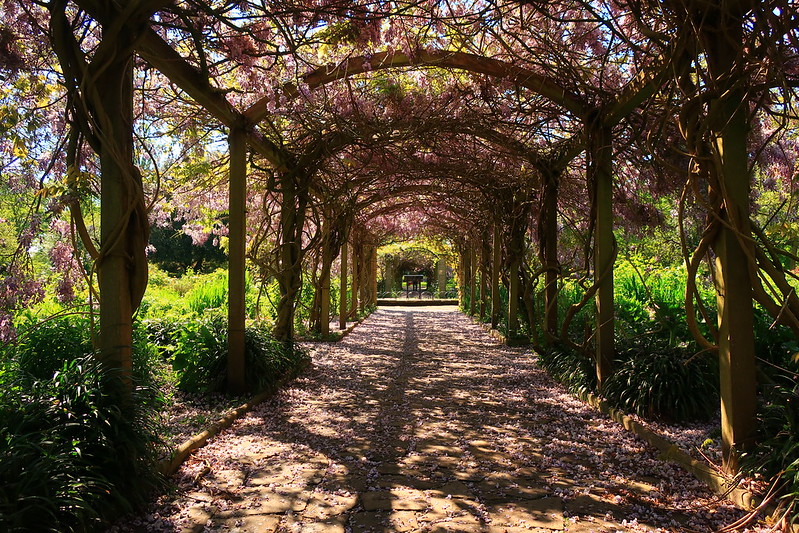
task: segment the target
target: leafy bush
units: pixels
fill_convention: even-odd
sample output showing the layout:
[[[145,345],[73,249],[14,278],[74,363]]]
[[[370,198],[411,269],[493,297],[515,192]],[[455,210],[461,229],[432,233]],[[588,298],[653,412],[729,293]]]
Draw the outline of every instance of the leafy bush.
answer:
[[[538,360],[541,365],[553,379],[563,384],[573,393],[595,392],[597,383],[595,364],[592,358],[561,345],[556,345],[545,349],[540,350],[538,354]]]
[[[138,379],[132,398],[121,397],[117,380],[97,362],[90,350],[88,320],[78,317],[62,317],[45,323],[27,334],[20,345],[3,349],[3,364],[0,373],[0,531],[81,531],[97,529],[103,520],[134,509],[160,481],[153,466],[159,453],[158,439],[159,429],[154,407],[158,400],[157,392]],[[137,360],[148,358],[152,351],[137,349]],[[138,369],[136,376],[149,376],[149,371]]]
[[[165,316],[157,318],[151,318],[141,322],[141,329],[145,332],[147,339],[155,348],[157,353],[161,355],[163,359],[167,359],[174,350],[180,330],[182,325],[182,321],[173,316]]]
[[[173,369],[178,375],[178,389],[186,391],[217,391],[222,389],[225,383],[227,348],[227,322],[225,317],[220,315],[214,315],[206,319],[189,321],[181,325],[177,332],[176,343],[172,361]]]
[[[187,308],[194,313],[201,314],[207,310],[221,308],[226,305],[228,290],[228,280],[227,273],[219,270],[213,277],[209,277],[204,283],[199,283],[185,296]]]
[[[750,475],[760,474],[778,485],[783,507],[791,524],[799,521],[799,384],[796,380],[797,375],[780,377],[778,382],[764,389],[764,402],[759,411],[756,435],[757,446],[744,455],[742,461],[742,469]]]
[[[178,376],[178,389],[191,392],[212,392],[223,391],[226,383],[228,341],[227,322],[224,316],[216,315],[204,320],[194,321],[184,324],[178,334],[173,362],[173,367]],[[246,377],[248,387],[252,390],[262,390],[275,383],[282,377],[295,371],[308,357],[297,344],[277,341],[263,328],[256,324],[247,328],[245,332],[245,353],[247,373]]]
[[[21,318],[19,330],[23,332],[15,345],[5,351],[12,357],[21,370],[38,379],[50,379],[57,371],[61,370],[64,362],[75,361],[93,351],[90,335],[91,327],[89,319],[83,315],[68,315],[54,318],[41,322],[32,313]]]
[[[618,347],[616,366],[613,373],[605,382],[602,393],[610,403],[626,411],[652,418],[659,417],[675,420],[685,420],[706,418],[716,411],[718,404],[718,370],[713,357],[687,357],[684,350],[646,342],[636,344],[628,341]]]
[[[774,318],[757,304],[754,309],[754,319],[753,323],[755,342],[755,351],[758,357],[779,367],[790,367],[793,354],[799,352],[799,340],[789,327],[774,324]],[[764,371],[771,372],[771,367],[764,364]]]

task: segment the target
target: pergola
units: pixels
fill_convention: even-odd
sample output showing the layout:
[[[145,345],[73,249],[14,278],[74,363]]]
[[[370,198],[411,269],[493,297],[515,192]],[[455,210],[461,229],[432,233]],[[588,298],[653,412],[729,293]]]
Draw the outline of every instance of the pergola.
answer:
[[[595,336],[598,385],[613,371],[614,343],[613,265],[615,256],[613,203],[615,132],[628,119],[667,104],[679,125],[687,161],[686,184],[701,178],[712,200],[706,232],[688,264],[694,271],[709,249],[713,251],[718,287],[718,345],[704,340],[707,348],[718,351],[721,364],[722,426],[727,467],[736,469],[735,450],[743,446],[752,432],[756,392],[752,307],[753,297],[781,322],[799,331],[799,300],[750,225],[749,204],[751,157],[746,138],[755,121],[749,107],[756,94],[782,89],[787,102],[792,79],[755,72],[756,56],[752,42],[783,56],[796,48],[792,45],[767,47],[763,35],[796,32],[796,16],[776,2],[730,1],[634,2],[627,6],[630,25],[650,19],[654,26],[635,28],[636,42],[616,33],[621,24],[616,4],[590,1],[506,6],[487,3],[472,7],[509,16],[516,12],[545,13],[540,20],[558,25],[557,8],[581,10],[607,32],[598,42],[608,50],[600,62],[623,64],[626,81],[614,92],[587,84],[574,84],[574,65],[536,59],[532,43],[526,60],[519,46],[517,62],[448,47],[421,46],[409,51],[385,46],[380,51],[348,56],[331,65],[307,69],[299,78],[261,92],[248,89],[245,105],[236,105],[228,95],[242,89],[219,90],[224,78],[211,76],[202,47],[213,45],[201,26],[192,26],[194,12],[228,22],[225,32],[235,33],[251,17],[283,16],[279,9],[247,2],[176,5],[162,0],[97,1],[80,0],[70,3],[59,0],[41,3],[50,11],[50,31],[70,96],[74,140],[83,135],[99,157],[101,172],[101,243],[95,254],[101,299],[100,344],[102,357],[109,366],[130,371],[132,319],[146,287],[148,222],[141,174],[134,163],[134,57],[140,57],[227,129],[229,148],[229,384],[232,391],[244,390],[245,261],[247,226],[248,158],[255,157],[270,164],[280,196],[280,231],[277,258],[281,294],[275,336],[290,341],[296,297],[301,283],[302,236],[315,177],[325,158],[366,137],[332,128],[296,153],[277,141],[262,124],[281,106],[328,87],[384,70],[433,69],[467,72],[510,85],[540,100],[549,120],[567,120],[571,129],[557,141],[508,138],[499,127],[463,128],[462,132],[521,154],[539,181],[535,191],[524,180],[506,190],[520,208],[539,197],[538,251],[544,268],[545,330],[550,338],[557,336],[558,222],[559,189],[566,168],[581,159],[591,211],[594,283],[586,298],[595,297],[597,322]],[[481,264],[493,263],[491,282],[496,288],[502,249],[507,250],[511,331],[517,329],[519,279],[526,225],[517,224],[515,232],[486,220],[492,243]],[[343,270],[341,293],[346,295],[348,242],[358,202],[342,202],[342,208],[323,222],[326,248],[320,281],[322,316],[329,315],[330,265],[340,253]],[[347,20],[386,22],[404,16],[402,8],[388,14],[369,11],[375,6],[335,2],[303,20],[308,29]],[[76,12],[81,10],[99,29],[100,40],[92,50],[82,49],[75,32]],[[474,272],[479,260],[471,238],[463,237],[462,271]],[[367,247],[352,269],[374,273],[375,246]],[[495,39],[502,23],[487,24],[483,39]],[[694,319],[694,288],[688,284],[688,319]],[[691,19],[683,30],[666,13]],[[286,6],[287,12],[313,13],[313,7]],[[495,46],[511,48],[514,37],[509,34]],[[565,44],[541,42],[534,46],[555,50]],[[193,30],[189,46],[176,37]],[[444,25],[458,21],[454,15],[441,18]],[[449,217],[459,219],[458,207],[453,204]],[[346,321],[347,303],[342,301],[341,320]],[[208,57],[225,53],[220,49],[207,51]],[[295,50],[279,50],[282,55],[300,54]],[[443,120],[435,131],[448,131]]]

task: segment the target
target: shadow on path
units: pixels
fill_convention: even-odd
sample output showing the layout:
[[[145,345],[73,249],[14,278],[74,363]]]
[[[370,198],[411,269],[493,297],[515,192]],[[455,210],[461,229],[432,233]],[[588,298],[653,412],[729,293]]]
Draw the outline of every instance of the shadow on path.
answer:
[[[465,532],[632,531],[711,531],[734,514],[679,468],[658,460],[646,446],[569,395],[536,367],[534,356],[524,349],[502,347],[452,307],[380,309],[338,344],[309,344],[315,365],[290,388],[259,407],[195,455],[179,473],[180,491],[171,497],[159,519],[163,530],[196,531],[400,532],[405,531]]]

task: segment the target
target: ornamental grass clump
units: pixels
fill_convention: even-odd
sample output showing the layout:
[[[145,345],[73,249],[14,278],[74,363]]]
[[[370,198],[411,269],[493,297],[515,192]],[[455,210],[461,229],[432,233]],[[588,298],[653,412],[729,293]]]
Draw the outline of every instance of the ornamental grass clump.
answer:
[[[744,454],[742,460],[742,469],[748,476],[760,476],[771,481],[776,491],[779,510],[786,522],[793,524],[799,523],[799,386],[797,374],[784,374],[776,377],[775,382],[763,387],[762,403],[757,416],[756,445]]]
[[[179,389],[188,392],[221,392],[225,390],[227,369],[228,335],[226,317],[219,315],[215,315],[202,320],[188,322],[178,331],[173,358],[173,368],[177,375]],[[248,388],[253,391],[264,390],[278,382],[281,378],[294,373],[308,360],[308,356],[296,343],[278,341],[272,337],[267,328],[255,324],[245,329],[245,339],[246,377]]]
[[[163,483],[153,466],[160,454],[158,418],[155,414],[159,396],[155,389],[141,376],[148,372],[137,371],[134,380],[136,384],[130,396],[121,392],[119,377],[101,365],[88,348],[88,320],[76,317],[67,317],[54,320],[22,337],[19,345],[8,346],[3,350],[0,374],[0,531],[52,531],[65,532],[95,530],[108,520],[133,510],[144,503],[148,494]],[[137,350],[138,363],[149,355],[148,350]]]
[[[602,395],[613,405],[627,412],[631,412],[651,419],[658,418],[676,421],[706,419],[716,412],[718,407],[718,366],[715,359],[709,356],[691,356],[683,350],[652,342],[634,342],[629,340],[619,345],[614,370],[603,386]]]

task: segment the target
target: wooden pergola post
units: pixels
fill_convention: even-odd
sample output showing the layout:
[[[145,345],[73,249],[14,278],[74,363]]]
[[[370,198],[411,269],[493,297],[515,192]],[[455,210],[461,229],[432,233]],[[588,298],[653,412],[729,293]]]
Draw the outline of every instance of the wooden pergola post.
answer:
[[[521,272],[525,255],[525,239],[528,222],[528,213],[525,208],[528,196],[524,190],[518,190],[513,193],[513,217],[509,229],[509,236],[507,248],[509,276],[508,291],[508,339],[520,337],[519,316],[519,307],[521,280]]]
[[[612,138],[610,128],[602,124],[599,115],[596,122],[589,126],[589,157],[595,197],[594,273],[598,287],[596,294],[596,368],[599,391],[612,371],[615,347],[614,340],[614,324],[615,320],[613,286],[613,266],[615,255],[615,242],[613,231],[612,156]]]
[[[469,246],[470,260],[470,270],[471,274],[470,285],[470,299],[469,314],[474,316],[477,308],[478,289],[477,285],[478,281],[478,276],[477,253],[474,241],[472,241]]]
[[[488,233],[484,230],[480,236],[480,289],[480,301],[479,310],[481,321],[486,315],[487,311],[489,283],[490,277],[488,270],[490,263],[489,255],[491,253],[488,240]]]
[[[100,161],[101,177],[100,198],[101,206],[100,221],[101,255],[97,263],[98,281],[100,296],[100,309],[99,356],[104,366],[119,377],[120,391],[127,399],[132,391],[132,319],[134,310],[139,303],[132,289],[136,284],[133,275],[134,270],[144,268],[143,294],[146,283],[147,262],[144,253],[147,238],[133,222],[137,215],[146,217],[143,207],[144,198],[141,187],[141,178],[133,164],[133,82],[132,57],[129,53],[122,57],[113,57],[98,75],[96,84],[107,89],[100,92],[99,102],[95,102],[108,117],[107,123],[101,122],[101,145],[98,153]],[[108,38],[119,38],[119,48],[124,49],[133,38],[127,30],[123,35]]]
[[[324,338],[330,335],[330,298],[331,276],[331,269],[333,258],[333,252],[329,226],[323,230],[326,234],[323,238],[323,253],[322,251],[323,262],[319,280],[320,300],[320,314],[319,319],[320,333]],[[330,222],[322,222],[327,226]]]
[[[738,454],[748,445],[755,427],[756,399],[756,368],[754,347],[751,258],[754,252],[751,242],[750,211],[750,181],[747,137],[750,129],[745,91],[736,83],[736,61],[740,54],[743,40],[742,20],[746,9],[746,2],[730,2],[717,5],[701,28],[711,78],[720,84],[714,94],[722,95],[710,103],[708,119],[715,158],[713,162],[719,183],[721,226],[712,246],[715,257],[719,334],[720,389],[723,466],[729,472],[738,472]]]
[[[500,292],[499,288],[500,284],[500,272],[502,255],[501,236],[500,224],[496,220],[493,227],[492,250],[491,283],[491,326],[494,330],[498,327],[501,311],[501,307]]]
[[[368,265],[368,260],[367,256],[368,250],[367,246],[363,245],[359,247],[358,257],[359,265],[359,310],[362,315],[364,313],[369,303],[368,299],[369,297],[368,293],[369,279],[370,275]]]
[[[371,277],[370,288],[371,292],[370,303],[372,305],[377,305],[377,294],[378,254],[377,255],[378,249],[376,245],[370,247],[370,263]]]
[[[362,315],[365,312],[366,308],[369,304],[369,280],[370,274],[368,266],[369,265],[368,248],[364,243],[358,247],[357,255],[359,278],[359,310]]]
[[[465,243],[458,246],[458,261],[459,259],[458,274],[459,302],[460,308],[465,310],[465,303],[466,291],[471,279],[471,267],[468,247]]]
[[[540,223],[538,229],[541,261],[545,270],[544,275],[545,284],[544,291],[544,335],[546,343],[552,343],[557,336],[558,326],[558,284],[560,265],[558,258],[558,242],[557,211],[559,180],[559,173],[556,169],[547,168],[542,171],[543,183],[542,198],[540,210]]]
[[[340,286],[339,309],[339,329],[344,330],[346,327],[348,314],[348,302],[347,289],[348,285],[347,281],[348,259],[348,244],[345,236],[341,247],[340,260]]]
[[[508,314],[508,337],[510,338],[518,335],[519,331],[518,305],[519,297],[520,281],[519,276],[521,263],[521,259],[515,254],[513,254],[509,263]]]
[[[227,369],[227,389],[234,394],[240,394],[246,391],[245,366],[245,321],[246,317],[245,294],[246,195],[247,151],[245,133],[240,129],[232,128],[229,134],[229,238],[228,301],[228,346]]]
[[[358,247],[353,240],[351,243],[351,261],[352,269],[351,292],[351,300],[350,315],[353,316],[357,313],[359,306],[359,301],[360,279],[361,275],[359,261]]]
[[[447,263],[446,256],[443,255],[438,258],[437,263],[437,276],[438,294],[438,298],[442,298],[442,299],[446,297],[447,273]]]

